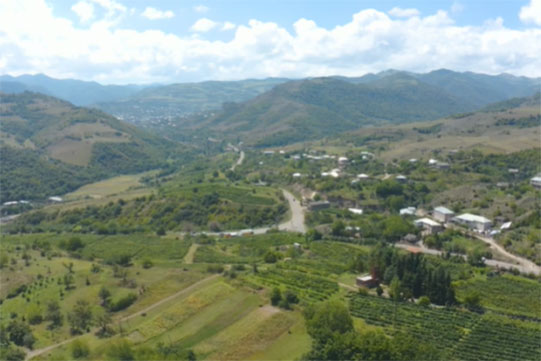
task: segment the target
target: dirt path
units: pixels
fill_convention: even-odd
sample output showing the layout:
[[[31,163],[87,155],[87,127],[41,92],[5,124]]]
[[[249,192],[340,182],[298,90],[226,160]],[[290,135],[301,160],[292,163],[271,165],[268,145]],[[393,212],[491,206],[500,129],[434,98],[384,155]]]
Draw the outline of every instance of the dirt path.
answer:
[[[353,286],[349,285],[339,282],[338,285],[343,288],[347,289],[351,291],[355,291],[354,292],[358,291],[358,288],[357,288]]]
[[[199,245],[195,243],[193,243],[190,247],[184,258],[184,263],[187,264],[193,264],[193,261],[195,253],[197,250]]]
[[[137,312],[122,318],[114,323],[124,322],[141,315],[144,313],[147,313],[160,306],[178,297],[190,292],[194,289],[205,283],[209,282],[214,279],[220,276],[219,274],[214,274],[195,283],[151,305]],[[82,335],[76,336],[58,343],[48,346],[44,348],[33,350],[26,354],[25,360],[29,360],[35,357],[43,354],[53,350],[59,347],[69,343],[79,338],[88,334],[88,333]],[[91,333],[97,332],[98,328],[93,328],[90,332]]]

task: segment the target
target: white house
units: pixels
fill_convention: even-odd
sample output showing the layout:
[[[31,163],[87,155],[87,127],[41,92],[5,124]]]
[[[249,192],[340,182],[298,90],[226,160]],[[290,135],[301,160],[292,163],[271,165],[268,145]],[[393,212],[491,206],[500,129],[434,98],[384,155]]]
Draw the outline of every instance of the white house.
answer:
[[[434,207],[433,216],[437,221],[443,222],[447,222],[452,219],[453,215],[454,217],[454,212],[446,207],[440,206],[435,208]]]
[[[361,173],[362,174],[358,174],[357,177],[358,179],[363,180],[369,179],[369,176],[367,174]]]
[[[541,188],[541,175],[536,175],[535,177],[531,178],[530,183],[533,187],[537,188]]]
[[[301,177],[302,176],[301,173],[294,173],[293,172],[292,177],[297,178]]]
[[[421,227],[429,234],[435,234],[443,230],[443,228],[441,224],[431,219],[427,218],[422,218],[414,221],[415,226],[420,227]]]
[[[466,213],[458,216],[453,219],[456,223],[462,224],[470,228],[479,230],[480,231],[486,231],[490,229],[493,223],[488,219],[482,216]]]
[[[407,177],[403,175],[398,175],[394,178],[398,181],[401,182],[405,182],[407,179]]]
[[[408,207],[400,209],[399,214],[402,215],[414,215],[416,210],[416,208],[414,207]]]
[[[50,200],[48,201],[55,202],[61,202],[64,200],[60,197],[56,196],[53,196],[48,198]]]
[[[339,157],[338,159],[338,163],[341,164],[346,164],[348,162],[348,158],[346,157]]]
[[[348,208],[348,211],[352,213],[357,215],[361,215],[363,214],[363,210],[362,209],[354,208]]]

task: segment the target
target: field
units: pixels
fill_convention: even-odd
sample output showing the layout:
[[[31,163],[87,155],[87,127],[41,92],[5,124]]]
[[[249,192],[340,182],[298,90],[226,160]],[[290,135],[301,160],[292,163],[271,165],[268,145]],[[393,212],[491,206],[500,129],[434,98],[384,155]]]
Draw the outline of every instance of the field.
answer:
[[[504,276],[484,277],[477,277],[467,281],[460,281],[456,283],[455,288],[459,299],[473,292],[477,293],[480,297],[480,304],[487,309],[506,314],[531,317],[540,320],[541,318],[541,309],[540,305],[541,295],[541,285],[536,281],[510,275],[502,275]]]
[[[521,321],[488,313],[483,315],[467,311],[455,309],[442,309],[426,307],[405,303],[397,304],[390,300],[372,296],[352,295],[350,301],[351,312],[356,317],[362,318],[368,324],[383,327],[386,332],[391,335],[397,331],[404,331],[422,341],[433,345],[441,351],[443,358],[448,358],[462,360],[538,360],[541,354],[541,346],[539,342],[539,335],[541,328],[538,322]]]

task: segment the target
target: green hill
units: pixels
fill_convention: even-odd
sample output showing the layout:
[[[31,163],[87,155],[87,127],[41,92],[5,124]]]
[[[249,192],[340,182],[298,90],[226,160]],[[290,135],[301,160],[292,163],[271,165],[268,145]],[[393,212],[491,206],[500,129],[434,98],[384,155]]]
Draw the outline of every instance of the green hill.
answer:
[[[402,73],[367,84],[356,84],[336,78],[320,78],[290,82],[277,86],[270,91],[242,104],[225,104],[222,111],[209,119],[201,118],[190,124],[192,130],[205,131],[211,134],[240,137],[247,143],[259,146],[280,145],[310,139],[315,139],[364,126],[379,124],[408,122],[434,119],[454,113],[472,110],[474,106],[461,101],[435,87],[424,83]]]
[[[166,161],[170,150],[174,149],[174,144],[156,136],[149,134],[97,110],[76,107],[64,101],[45,95],[27,92],[13,95],[3,94],[0,98],[0,141],[2,164],[0,179],[2,192],[0,197],[1,201],[24,199],[39,199],[46,196],[65,193],[83,184],[109,176],[124,173],[134,173],[158,167]]]
[[[99,103],[94,105],[100,109],[134,123],[146,125],[152,120],[186,115],[219,109],[224,102],[240,102],[253,98],[279,84],[284,83],[287,79],[271,78],[267,79],[257,80],[252,79],[239,81],[209,81],[198,83],[192,83],[174,84],[157,87],[146,88],[131,96],[124,99]]]

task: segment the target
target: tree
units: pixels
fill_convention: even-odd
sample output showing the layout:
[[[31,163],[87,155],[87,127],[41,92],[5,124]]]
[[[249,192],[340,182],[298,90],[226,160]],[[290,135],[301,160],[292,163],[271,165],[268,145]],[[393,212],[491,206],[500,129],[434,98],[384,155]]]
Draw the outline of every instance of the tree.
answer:
[[[94,318],[95,318],[95,322],[99,329],[96,334],[100,337],[106,337],[112,335],[114,332],[110,326],[112,319],[110,313],[105,310],[101,309],[100,309]]]
[[[88,329],[92,322],[92,310],[88,301],[82,299],[78,299],[72,311],[68,316],[68,320],[71,326],[71,331],[73,334],[82,333]]]
[[[331,233],[336,236],[342,236],[344,232],[345,228],[345,224],[342,221],[338,220],[334,222],[331,229]]]
[[[25,323],[19,320],[15,319],[10,322],[6,330],[9,332],[9,340],[18,346],[25,346],[31,348],[35,340],[32,334],[30,327]]]
[[[277,306],[281,300],[282,298],[281,292],[279,288],[277,287],[276,287],[271,291],[271,295],[270,297],[271,303],[273,306]]]
[[[63,282],[66,290],[69,290],[75,287],[73,285],[74,283],[74,279],[72,274],[68,273],[69,274],[65,274],[63,278]]]
[[[85,358],[89,355],[90,351],[88,345],[83,341],[79,339],[75,339],[71,344],[71,352],[72,356],[74,359]]]
[[[69,239],[66,245],[66,249],[69,251],[76,251],[82,248],[84,248],[84,244],[83,243],[79,237],[73,237]]]
[[[106,353],[110,360],[125,361],[131,361],[135,359],[134,354],[132,350],[130,342],[124,339],[120,339],[112,343],[108,348]]]
[[[396,275],[391,282],[389,292],[391,297],[396,301],[400,301],[402,300],[401,289],[401,284],[399,279]]]
[[[332,301],[323,302],[307,308],[305,311],[306,324],[308,332],[312,338],[314,338],[316,342],[323,342],[335,333],[343,334],[353,330],[353,321],[346,306],[342,302],[335,300],[330,300]]]
[[[106,307],[109,305],[111,294],[109,290],[104,286],[102,286],[98,294],[101,300],[101,306]]]
[[[46,320],[51,322],[48,326],[47,328],[50,329],[61,327],[63,323],[63,316],[61,312],[60,306],[57,301],[50,301],[47,305],[46,313],[45,314],[45,318]]]
[[[264,256],[264,261],[267,263],[274,263],[277,261],[277,257],[275,253],[271,251],[267,251]]]
[[[476,291],[472,291],[467,294],[464,298],[464,303],[468,309],[473,310],[480,310],[480,303],[481,299],[479,293]]]

